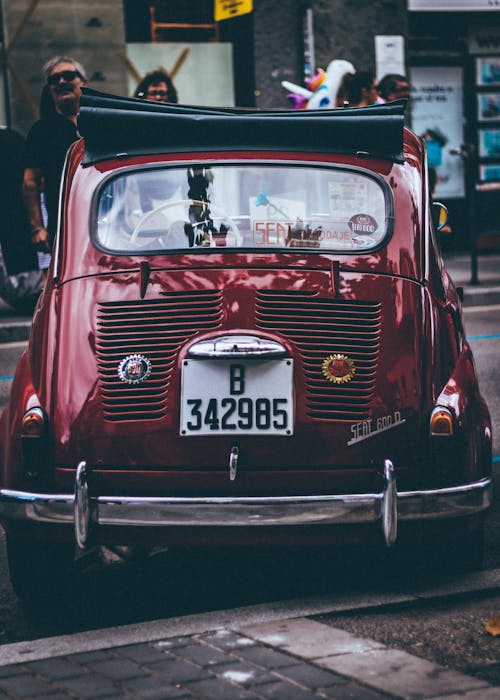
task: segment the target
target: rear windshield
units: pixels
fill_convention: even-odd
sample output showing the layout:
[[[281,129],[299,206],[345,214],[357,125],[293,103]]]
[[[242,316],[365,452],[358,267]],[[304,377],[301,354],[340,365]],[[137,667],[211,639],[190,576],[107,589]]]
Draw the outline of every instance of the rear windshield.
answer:
[[[254,251],[268,248],[289,249],[310,249],[336,252],[369,251],[379,246],[388,232],[388,225],[391,220],[390,201],[381,180],[363,171],[306,165],[245,164],[167,167],[145,170],[131,170],[107,181],[99,194],[96,232],[98,245],[113,252],[125,254],[199,249],[240,248]]]

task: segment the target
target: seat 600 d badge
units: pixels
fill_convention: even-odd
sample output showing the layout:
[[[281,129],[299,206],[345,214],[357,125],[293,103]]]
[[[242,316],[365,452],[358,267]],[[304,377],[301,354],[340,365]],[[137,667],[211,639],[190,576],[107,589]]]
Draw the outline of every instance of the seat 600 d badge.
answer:
[[[151,361],[144,356],[139,354],[132,354],[123,359],[118,366],[118,377],[124,382],[130,384],[138,384],[145,380],[151,373]]]

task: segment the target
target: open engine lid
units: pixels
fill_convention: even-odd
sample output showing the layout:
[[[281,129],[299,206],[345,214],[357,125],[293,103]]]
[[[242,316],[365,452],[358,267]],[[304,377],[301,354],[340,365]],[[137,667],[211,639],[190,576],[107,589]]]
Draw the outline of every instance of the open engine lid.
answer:
[[[140,99],[119,97],[82,87],[78,128],[85,141],[84,165],[120,157],[166,153],[233,150],[244,151],[264,150],[325,152],[368,156],[396,162],[403,162],[403,134],[406,100],[360,108],[343,108],[327,110],[265,110],[234,108],[217,108],[155,103]]]

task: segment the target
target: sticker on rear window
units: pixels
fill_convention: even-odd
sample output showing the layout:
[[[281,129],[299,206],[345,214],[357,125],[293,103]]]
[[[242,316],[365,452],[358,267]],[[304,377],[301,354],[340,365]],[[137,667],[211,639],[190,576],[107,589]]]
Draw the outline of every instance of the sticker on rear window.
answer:
[[[367,214],[356,214],[349,219],[348,224],[353,234],[373,234],[378,229],[378,225],[375,219],[371,216]]]

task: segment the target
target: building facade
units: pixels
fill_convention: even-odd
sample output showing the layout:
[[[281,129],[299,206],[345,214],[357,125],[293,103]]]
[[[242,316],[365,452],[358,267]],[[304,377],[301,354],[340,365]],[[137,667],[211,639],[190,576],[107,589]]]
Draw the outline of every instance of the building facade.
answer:
[[[406,73],[412,84],[412,97],[407,115],[413,129],[428,140],[430,161],[438,173],[435,196],[449,205],[459,246],[476,245],[495,248],[500,238],[497,212],[500,195],[500,0],[273,0],[245,0],[237,4],[219,0],[95,0],[69,2],[65,0],[1,0],[2,82],[0,93],[0,121],[25,134],[36,117],[42,84],[41,66],[51,55],[70,53],[85,65],[93,88],[129,96],[143,73],[160,65],[172,72],[180,100],[186,103],[288,108],[291,104],[281,81],[302,85],[320,67],[326,68],[333,59],[348,59],[358,70],[371,71],[379,78],[386,72]]]

